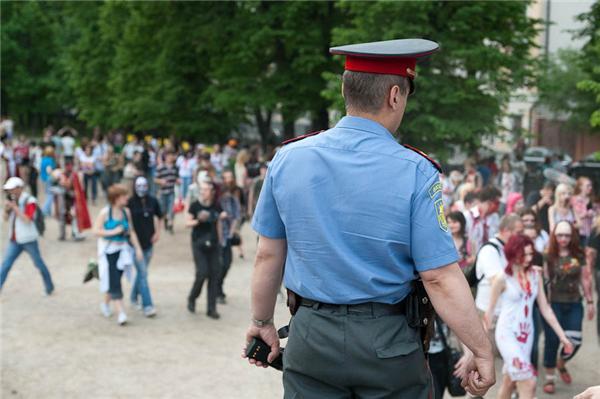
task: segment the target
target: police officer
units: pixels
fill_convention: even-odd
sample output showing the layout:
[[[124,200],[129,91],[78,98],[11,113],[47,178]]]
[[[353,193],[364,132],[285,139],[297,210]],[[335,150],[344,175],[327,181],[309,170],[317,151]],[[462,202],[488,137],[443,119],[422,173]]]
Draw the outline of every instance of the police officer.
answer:
[[[247,332],[246,342],[257,336],[271,347],[270,362],[279,354],[279,341],[273,320],[274,308],[281,279],[301,302],[292,322],[283,362],[283,383],[286,398],[428,398],[431,392],[431,381],[418,331],[407,324],[404,300],[410,294],[413,280],[420,277],[439,315],[474,354],[463,362],[463,383],[472,394],[483,395],[495,381],[492,350],[478,317],[468,285],[457,263],[458,257],[445,220],[439,178],[439,166],[418,150],[398,144],[394,136],[401,123],[409,94],[414,91],[415,68],[418,60],[439,50],[437,43],[420,39],[408,39],[335,47],[331,53],[346,55],[343,90],[347,114],[333,129],[299,138],[281,148],[270,165],[254,215],[253,228],[260,234],[252,284],[252,323]],[[250,363],[267,366],[250,358]]]

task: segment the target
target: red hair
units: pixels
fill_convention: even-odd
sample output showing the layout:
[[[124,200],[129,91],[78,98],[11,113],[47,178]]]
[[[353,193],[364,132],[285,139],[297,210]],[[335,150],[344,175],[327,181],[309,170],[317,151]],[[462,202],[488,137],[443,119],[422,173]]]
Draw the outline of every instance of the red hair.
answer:
[[[556,236],[556,227],[561,223],[568,223],[571,229],[571,237],[570,242],[568,246],[569,252],[571,257],[581,258],[584,254],[579,242],[579,238],[578,231],[574,228],[573,224],[567,221],[561,221],[555,225],[554,229],[550,235],[549,244],[547,252],[548,258],[551,261],[556,261],[559,257],[559,245]]]
[[[526,271],[531,266],[533,258],[528,264],[523,264],[525,256],[525,247],[531,246],[534,250],[534,243],[530,238],[522,234],[512,235],[504,247],[505,255],[508,263],[505,269],[506,274],[513,276],[513,265],[520,264]]]

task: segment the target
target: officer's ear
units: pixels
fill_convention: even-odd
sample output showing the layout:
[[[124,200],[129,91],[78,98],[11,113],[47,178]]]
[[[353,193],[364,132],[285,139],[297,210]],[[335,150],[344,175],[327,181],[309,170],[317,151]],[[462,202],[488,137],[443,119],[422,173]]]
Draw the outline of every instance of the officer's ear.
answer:
[[[389,97],[388,104],[393,110],[397,110],[400,108],[404,109],[406,105],[406,95],[402,93],[402,91],[398,85],[393,85],[390,89],[389,93]]]

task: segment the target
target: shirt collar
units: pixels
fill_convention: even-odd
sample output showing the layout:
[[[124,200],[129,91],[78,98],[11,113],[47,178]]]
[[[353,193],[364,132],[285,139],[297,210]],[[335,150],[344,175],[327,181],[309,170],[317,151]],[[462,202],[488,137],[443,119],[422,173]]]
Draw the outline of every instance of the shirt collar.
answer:
[[[396,139],[393,136],[384,126],[379,123],[367,118],[346,115],[336,124],[336,128],[341,128],[358,130],[366,132],[371,133],[384,137],[388,137],[394,140]]]

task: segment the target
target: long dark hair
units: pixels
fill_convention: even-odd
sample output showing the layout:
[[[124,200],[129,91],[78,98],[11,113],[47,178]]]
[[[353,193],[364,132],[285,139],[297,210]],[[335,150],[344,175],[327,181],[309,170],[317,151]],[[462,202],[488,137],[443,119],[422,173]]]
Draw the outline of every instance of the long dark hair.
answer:
[[[465,238],[466,234],[466,221],[465,217],[462,212],[456,211],[454,212],[450,212],[447,216],[447,218],[459,223],[461,227],[459,232],[461,237]]]
[[[574,228],[573,224],[567,221],[560,221],[555,225],[553,230],[550,236],[549,244],[547,252],[548,260],[554,262],[558,260],[559,256],[559,247],[558,242],[556,236],[556,230],[559,224],[564,223],[568,223],[571,229],[571,237],[570,242],[568,248],[571,256],[578,258],[583,257],[583,251],[581,248],[579,241],[578,231]]]

